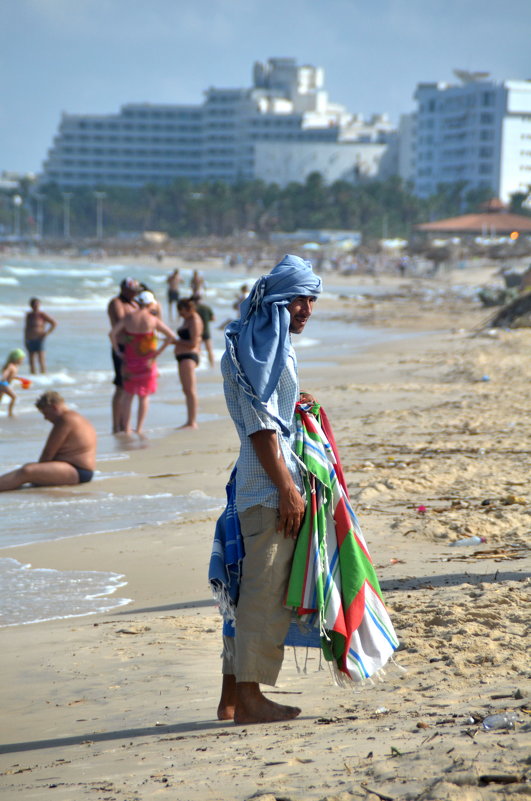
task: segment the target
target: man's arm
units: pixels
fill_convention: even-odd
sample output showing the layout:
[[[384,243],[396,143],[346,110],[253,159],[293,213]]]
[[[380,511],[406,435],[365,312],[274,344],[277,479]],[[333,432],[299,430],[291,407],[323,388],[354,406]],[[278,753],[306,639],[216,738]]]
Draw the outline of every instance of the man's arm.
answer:
[[[116,325],[117,322],[122,319],[125,315],[125,311],[124,307],[122,303],[118,298],[114,298],[109,302],[107,310],[110,321],[112,326]]]
[[[250,435],[251,442],[262,467],[279,491],[279,513],[278,530],[288,537],[296,538],[303,520],[305,509],[305,504],[290,475],[280,449],[276,430],[264,429]]]
[[[43,312],[42,314],[45,321],[49,326],[49,328],[45,331],[44,336],[46,336],[52,332],[57,326],[57,324],[56,320],[49,315]]]
[[[123,318],[117,321],[113,326],[109,333],[109,337],[111,341],[113,349],[117,354],[121,356],[118,343],[117,337],[119,333],[123,330],[125,326],[125,322]]]
[[[70,426],[68,422],[64,420],[58,420],[53,426],[40,457],[38,462],[46,462],[53,461],[60,450],[70,432]]]

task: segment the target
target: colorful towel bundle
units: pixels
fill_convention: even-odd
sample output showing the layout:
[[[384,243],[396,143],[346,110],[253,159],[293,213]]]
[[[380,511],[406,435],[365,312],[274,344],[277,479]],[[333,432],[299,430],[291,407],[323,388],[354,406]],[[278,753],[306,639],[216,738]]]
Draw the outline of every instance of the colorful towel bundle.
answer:
[[[318,633],[325,660],[330,661],[336,682],[360,681],[377,673],[386,663],[399,644],[384,604],[376,574],[355,514],[351,507],[345,481],[331,428],[324,411],[318,404],[296,404],[297,429],[296,452],[308,471],[305,478],[307,501],[306,513],[296,544],[286,602],[302,626],[292,623],[285,644],[315,646]],[[244,550],[235,503],[236,468],[227,484],[227,506],[217,523],[209,571],[209,580],[224,619],[223,634],[234,636],[234,614],[238,598],[240,571]]]
[[[325,658],[333,664],[335,677],[340,682],[345,680],[360,681],[375,674],[384,666],[399,644],[383,601],[380,588],[368,550],[355,514],[351,507],[347,489],[332,431],[324,410],[316,404],[296,404],[297,432],[296,453],[307,468],[306,485],[307,509],[295,550],[286,604],[294,609],[301,620],[313,624],[317,619],[321,634],[321,644]]]

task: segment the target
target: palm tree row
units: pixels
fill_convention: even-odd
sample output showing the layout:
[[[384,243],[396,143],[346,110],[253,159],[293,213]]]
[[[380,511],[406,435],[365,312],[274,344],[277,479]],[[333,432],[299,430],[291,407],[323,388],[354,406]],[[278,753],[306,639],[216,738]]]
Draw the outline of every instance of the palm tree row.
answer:
[[[173,237],[228,236],[251,230],[259,236],[267,236],[270,232],[302,229],[343,229],[360,231],[365,241],[386,237],[408,237],[416,223],[452,216],[477,209],[479,204],[493,195],[489,188],[466,191],[464,183],[441,185],[437,193],[427,198],[419,198],[413,194],[411,186],[397,177],[354,185],[344,180],[326,184],[319,173],[313,173],[302,183],[291,183],[282,188],[259,180],[231,185],[222,182],[195,184],[180,179],[167,186],[148,185],[135,189],[101,187],[99,194],[88,188],[73,189],[66,193],[53,184],[40,188],[37,194],[28,186],[20,188],[19,195],[23,198],[18,222],[20,236],[28,238],[38,234],[50,239],[70,239],[94,238],[97,230],[95,195],[99,195],[99,230],[106,238],[123,233],[135,233],[151,230],[163,231]],[[5,235],[13,232],[13,197],[4,194],[0,199],[0,229]],[[515,196],[514,205],[518,207],[523,199]]]

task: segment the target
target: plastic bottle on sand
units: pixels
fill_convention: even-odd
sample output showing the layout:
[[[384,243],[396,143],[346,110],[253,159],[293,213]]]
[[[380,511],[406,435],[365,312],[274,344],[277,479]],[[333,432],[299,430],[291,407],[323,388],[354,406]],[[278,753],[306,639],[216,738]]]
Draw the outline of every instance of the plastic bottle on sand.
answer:
[[[479,536],[473,536],[467,537],[450,543],[451,547],[458,546],[473,545],[485,543],[487,538]]]
[[[514,729],[517,719],[517,714],[513,712],[508,712],[504,713],[499,713],[487,716],[483,719],[482,724],[483,728],[488,731],[495,729]]]

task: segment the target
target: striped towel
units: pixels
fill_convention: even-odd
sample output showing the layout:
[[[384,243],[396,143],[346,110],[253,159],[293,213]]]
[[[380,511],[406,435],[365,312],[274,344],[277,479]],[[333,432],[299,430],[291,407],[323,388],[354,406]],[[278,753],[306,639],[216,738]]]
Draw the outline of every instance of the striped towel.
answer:
[[[337,683],[362,680],[377,673],[386,663],[398,646],[398,641],[384,604],[377,577],[356,516],[352,508],[332,431],[324,410],[317,404],[296,404],[297,435],[295,451],[308,470],[305,480],[307,501],[306,513],[296,546],[286,602],[286,606],[293,608],[304,623],[320,625],[322,653],[331,664]]]

